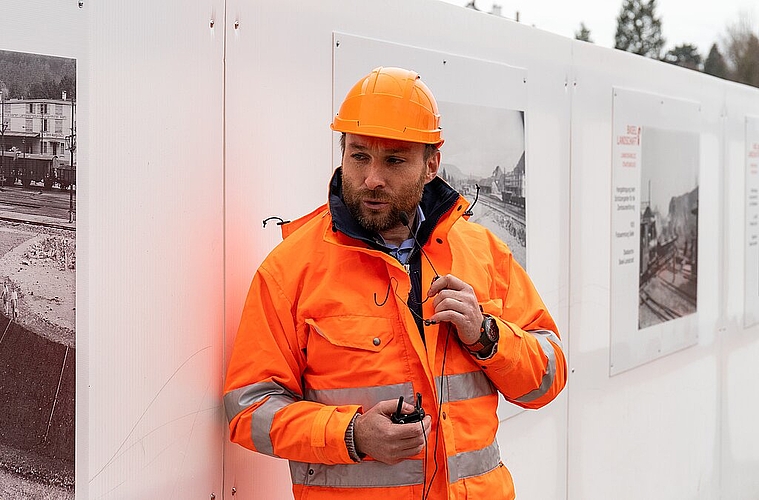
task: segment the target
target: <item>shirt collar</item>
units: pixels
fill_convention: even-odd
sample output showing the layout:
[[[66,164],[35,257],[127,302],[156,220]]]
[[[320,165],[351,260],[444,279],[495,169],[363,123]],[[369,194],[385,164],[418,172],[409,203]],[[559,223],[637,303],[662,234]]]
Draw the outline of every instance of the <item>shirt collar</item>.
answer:
[[[413,228],[411,230],[413,236],[406,239],[401,244],[397,246],[390,242],[386,241],[380,236],[384,245],[389,249],[389,253],[394,257],[402,264],[406,264],[413,250],[415,243],[415,235],[425,218],[423,211],[419,205],[417,205],[416,212],[416,216],[414,220]]]

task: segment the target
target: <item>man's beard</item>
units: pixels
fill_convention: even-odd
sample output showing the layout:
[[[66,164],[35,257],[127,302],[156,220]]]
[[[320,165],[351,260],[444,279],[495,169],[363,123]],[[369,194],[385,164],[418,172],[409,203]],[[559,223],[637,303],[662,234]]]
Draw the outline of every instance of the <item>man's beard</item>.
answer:
[[[403,225],[399,214],[404,211],[410,219],[416,212],[416,208],[421,200],[424,187],[425,176],[423,171],[417,183],[403,187],[394,195],[390,195],[382,189],[375,190],[356,188],[343,176],[343,200],[355,220],[365,229],[379,233]],[[389,210],[385,213],[373,210],[363,205],[363,199],[386,202],[390,204]]]

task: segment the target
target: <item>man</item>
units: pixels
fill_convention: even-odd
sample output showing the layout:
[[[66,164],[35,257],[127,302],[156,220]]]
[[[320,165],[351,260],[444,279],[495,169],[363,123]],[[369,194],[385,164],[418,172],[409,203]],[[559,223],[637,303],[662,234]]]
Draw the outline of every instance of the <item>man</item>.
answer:
[[[3,304],[5,315],[10,318],[9,308],[10,294],[8,284],[6,280],[3,285],[2,294]]]
[[[228,368],[224,397],[232,440],[255,451],[289,460],[294,494],[297,499],[512,499],[514,494],[511,476],[501,462],[497,441],[497,390],[517,405],[535,409],[551,401],[565,385],[565,361],[555,325],[525,272],[517,264],[506,245],[484,228],[466,220],[467,201],[437,176],[443,143],[435,98],[415,72],[396,68],[377,68],[351,88],[331,126],[341,134],[342,162],[330,182],[328,203],[302,219],[283,226],[284,241],[266,258],[253,279]],[[412,423],[395,423],[399,417]]]
[[[15,287],[11,290],[11,300],[12,318],[14,321],[18,319],[19,314],[18,303],[18,293]]]

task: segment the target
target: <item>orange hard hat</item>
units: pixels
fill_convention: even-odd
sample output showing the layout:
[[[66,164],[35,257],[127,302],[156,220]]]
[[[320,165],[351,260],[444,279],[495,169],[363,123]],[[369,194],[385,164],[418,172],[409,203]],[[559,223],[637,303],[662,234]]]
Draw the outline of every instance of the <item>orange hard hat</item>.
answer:
[[[378,67],[367,76],[358,81],[348,93],[331,125],[332,130],[345,133],[393,139],[418,143],[442,145],[441,129],[439,125],[440,117],[434,96],[416,72],[395,67]]]

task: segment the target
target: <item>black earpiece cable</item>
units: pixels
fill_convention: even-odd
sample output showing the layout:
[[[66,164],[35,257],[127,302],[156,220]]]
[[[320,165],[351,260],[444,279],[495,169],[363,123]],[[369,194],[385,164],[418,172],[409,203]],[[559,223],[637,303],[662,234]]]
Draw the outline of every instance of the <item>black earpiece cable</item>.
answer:
[[[404,211],[400,211],[399,216],[400,222],[409,229],[412,238],[418,248],[430,265],[435,275],[433,279],[433,282],[440,277],[430,259],[426,253],[423,249],[416,237],[415,232],[411,229],[410,225],[410,220],[408,214]]]
[[[425,455],[423,465],[423,470],[424,478],[423,483],[422,500],[427,500],[431,492],[434,481],[439,469],[437,454],[440,437],[440,426],[442,414],[443,385],[445,382],[445,367],[450,336],[450,324],[448,322],[446,330],[446,338],[444,346],[442,363],[441,367],[440,388],[438,392],[438,411],[435,434],[435,444],[433,452],[434,468],[429,484],[427,484],[426,476],[427,464],[427,437],[423,430],[425,444]],[[411,229],[409,215],[404,211],[400,211],[399,216],[400,222],[408,228],[414,242],[429,264],[434,274],[433,282],[440,277],[431,260],[422,247],[416,237],[415,232]],[[430,320],[424,320],[425,325],[429,326],[431,324]],[[477,186],[477,196],[479,193],[479,186]]]
[[[440,439],[440,425],[442,413],[443,385],[446,381],[445,376],[445,367],[447,356],[447,351],[449,343],[451,326],[447,322],[446,334],[446,338],[444,346],[443,356],[441,368],[440,387],[438,394],[438,412],[435,435],[435,445],[433,453],[434,465],[434,470],[429,484],[423,492],[422,500],[427,500],[429,497],[433,483],[438,471],[438,467],[437,452]],[[425,463],[426,461],[426,451],[425,453]],[[426,474],[425,476],[425,483],[426,481]]]
[[[480,188],[479,184],[475,184],[476,192],[474,201],[469,207],[463,214],[463,216],[466,216],[471,217],[473,214],[473,208],[477,203],[479,196]]]

